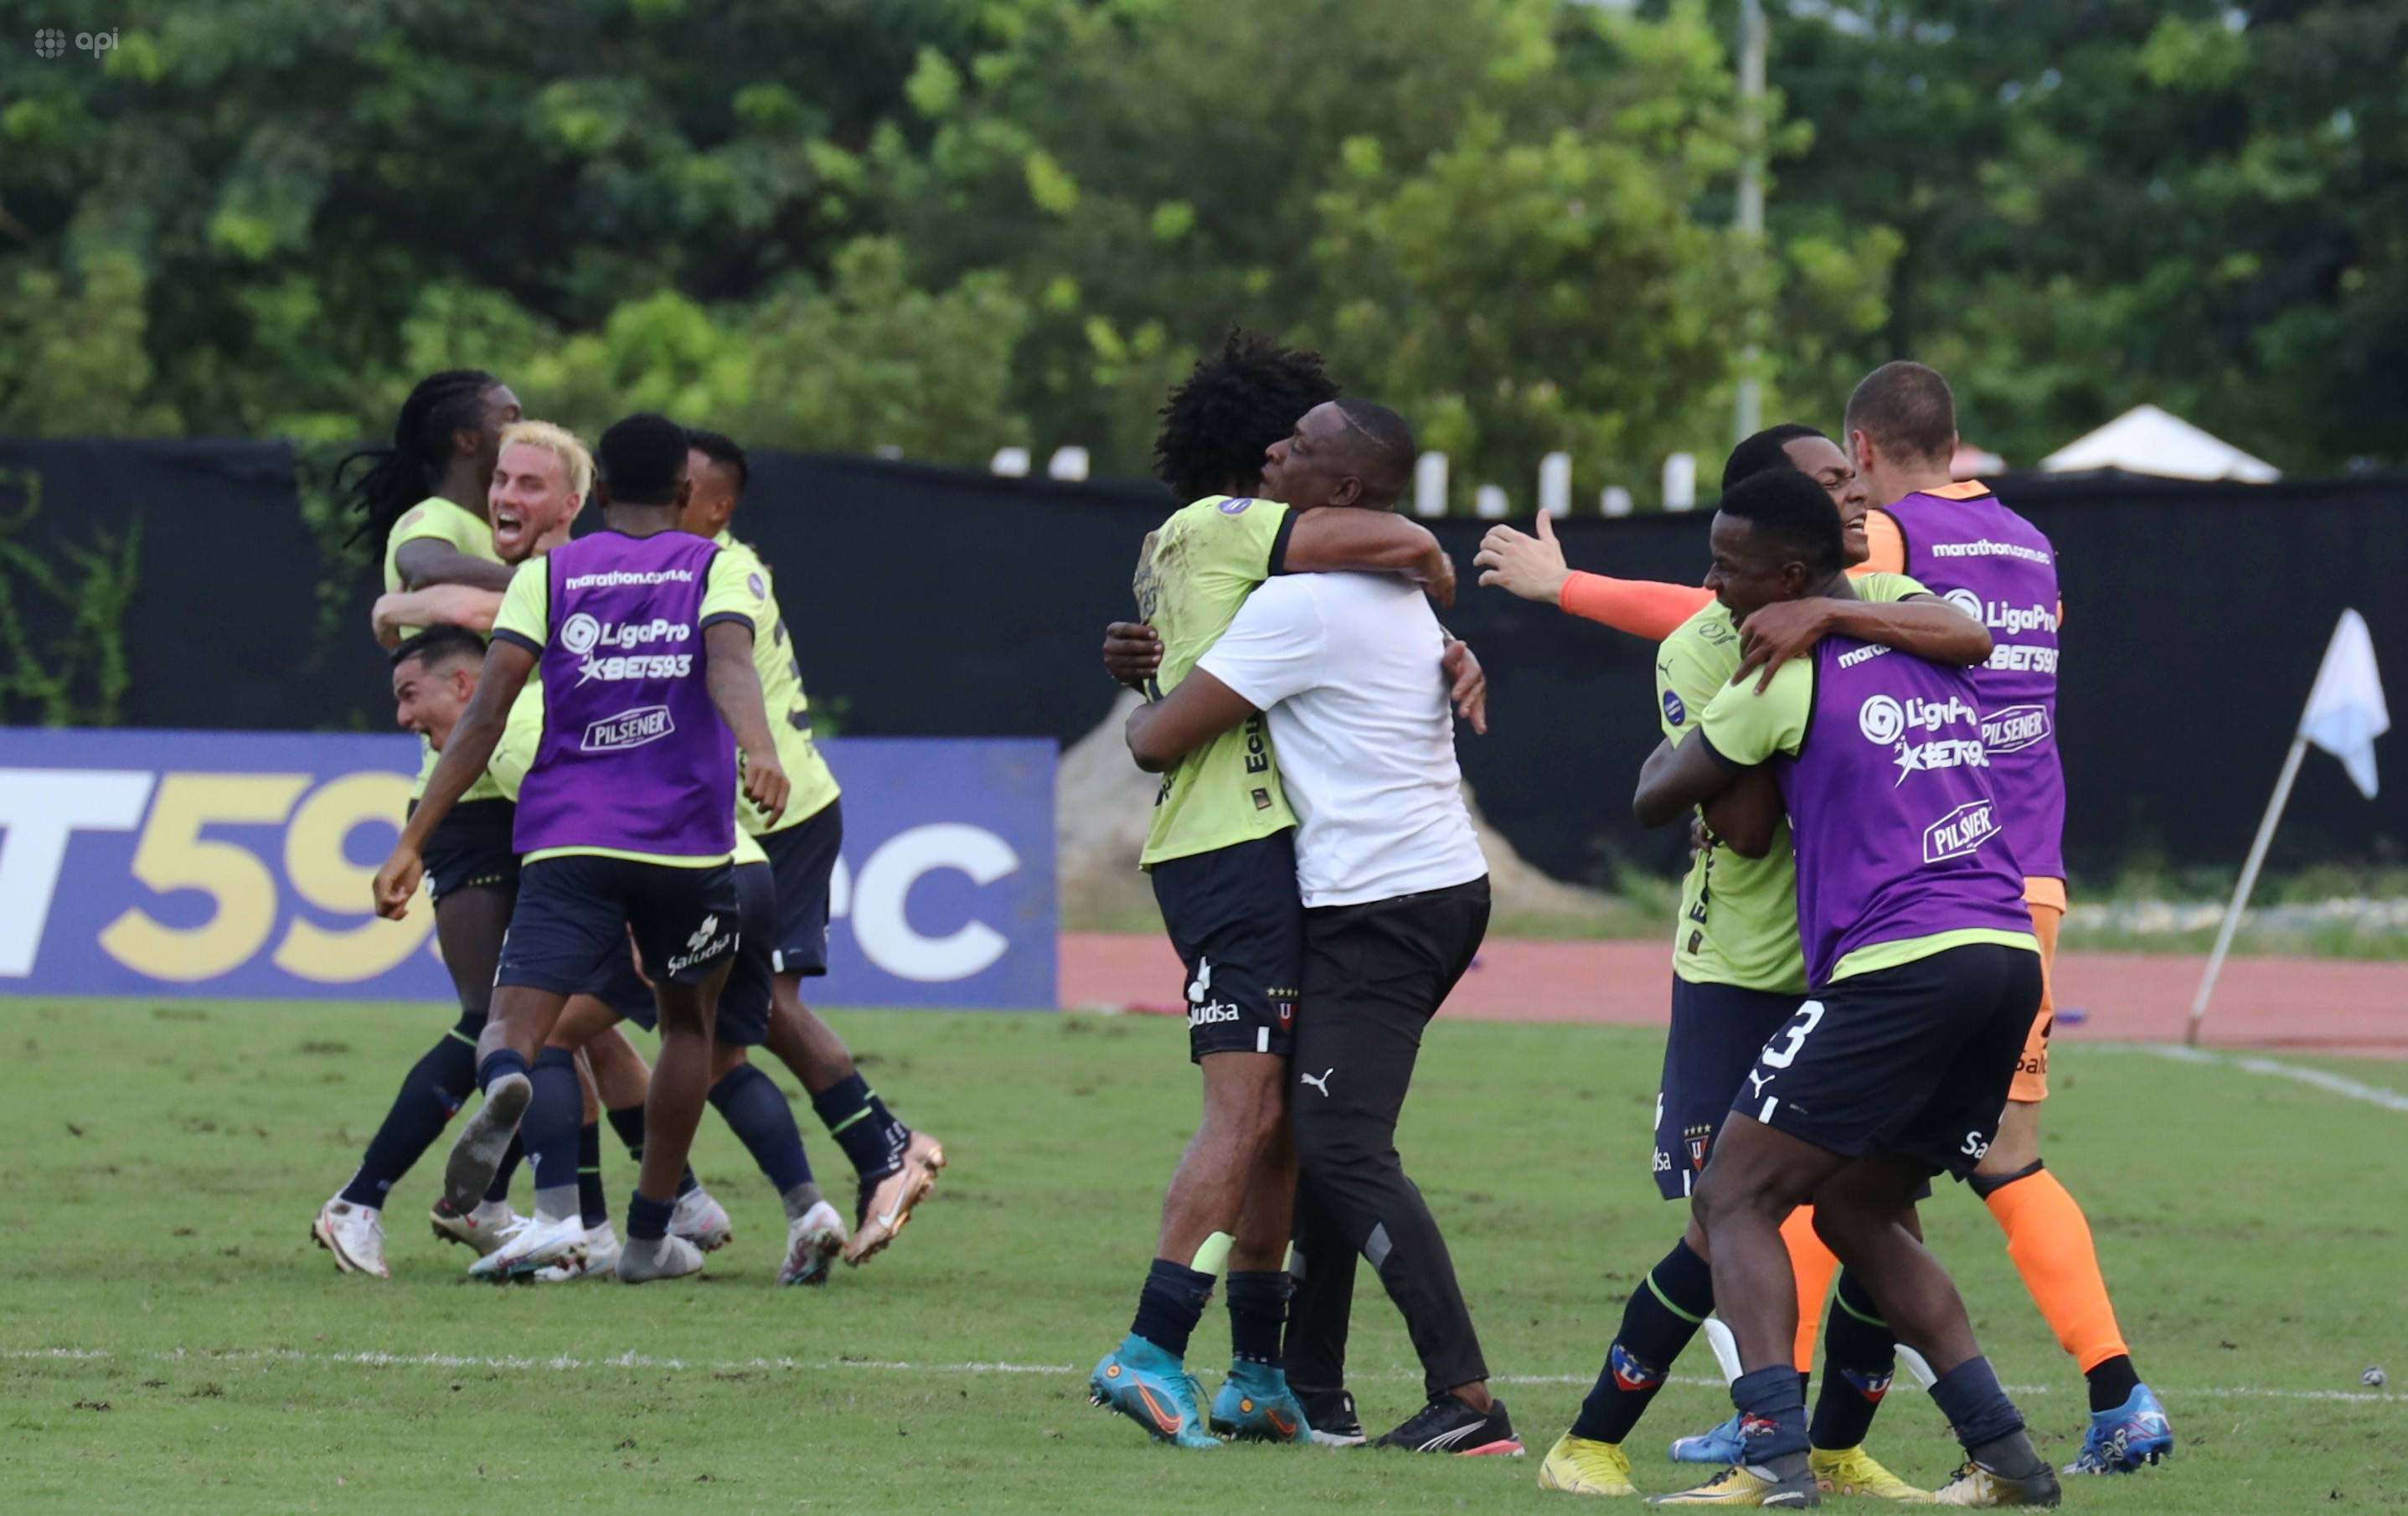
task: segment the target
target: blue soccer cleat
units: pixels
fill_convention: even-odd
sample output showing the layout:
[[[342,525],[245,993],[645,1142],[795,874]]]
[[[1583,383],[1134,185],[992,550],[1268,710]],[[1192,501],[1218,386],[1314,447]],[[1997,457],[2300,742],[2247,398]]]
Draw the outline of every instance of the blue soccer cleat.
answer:
[[[2173,1451],[2174,1437],[2161,1406],[2145,1384],[2138,1385],[2121,1407],[2093,1413],[2080,1455],[2063,1470],[2067,1475],[2132,1473],[2145,1465],[2156,1465]]]
[[[1106,1354],[1090,1376],[1092,1403],[1114,1409],[1141,1424],[1157,1440],[1197,1449],[1220,1448],[1223,1444],[1206,1432],[1199,1385],[1179,1359],[1150,1341],[1131,1334],[1117,1350]]]
[[[1744,1462],[1745,1446],[1740,1429],[1741,1419],[1736,1413],[1728,1420],[1705,1433],[1674,1438],[1669,1449],[1669,1456],[1674,1462],[1712,1466],[1736,1466]]]
[[[1213,1399],[1211,1413],[1211,1430],[1220,1436],[1240,1440],[1283,1443],[1308,1438],[1311,1432],[1301,1403],[1286,1383],[1283,1370],[1258,1364],[1236,1363]]]

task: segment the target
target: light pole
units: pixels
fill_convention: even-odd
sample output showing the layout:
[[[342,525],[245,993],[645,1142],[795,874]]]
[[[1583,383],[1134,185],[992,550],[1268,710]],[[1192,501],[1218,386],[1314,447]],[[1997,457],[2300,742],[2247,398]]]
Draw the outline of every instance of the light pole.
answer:
[[[1737,198],[1737,224],[1752,258],[1761,250],[1764,234],[1764,139],[1763,102],[1767,73],[1768,29],[1761,0],[1741,0],[1740,103],[1742,147]],[[1742,439],[1761,429],[1762,389],[1756,372],[1761,350],[1755,338],[1761,313],[1752,310],[1747,314],[1749,339],[1742,350],[1742,373],[1736,388],[1735,438]]]

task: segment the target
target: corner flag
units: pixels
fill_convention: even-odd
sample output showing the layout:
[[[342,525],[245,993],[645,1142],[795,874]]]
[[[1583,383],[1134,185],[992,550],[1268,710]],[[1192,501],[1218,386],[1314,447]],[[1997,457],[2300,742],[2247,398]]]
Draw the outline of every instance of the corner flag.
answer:
[[[2361,793],[2372,800],[2379,788],[2372,741],[2390,728],[2369,629],[2358,612],[2349,608],[2343,613],[2322,662],[2302,719],[2300,732],[2311,742],[2338,758]]]
[[[2358,611],[2344,608],[2329,642],[2272,797],[2226,912],[2191,1010],[2186,1041],[2195,1046],[2213,991],[2308,746],[2312,744],[2336,756],[2360,792],[2371,800],[2378,793],[2373,740],[2389,729],[2388,717],[2369,630]]]

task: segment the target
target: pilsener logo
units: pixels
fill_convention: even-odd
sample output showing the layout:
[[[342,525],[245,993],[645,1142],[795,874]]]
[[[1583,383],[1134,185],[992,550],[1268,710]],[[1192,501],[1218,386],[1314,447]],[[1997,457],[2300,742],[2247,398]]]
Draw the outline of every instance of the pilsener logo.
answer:
[[[580,747],[588,752],[614,752],[640,747],[670,735],[675,729],[669,709],[664,706],[641,707],[589,724]]]
[[[2054,736],[2048,709],[2040,704],[2007,708],[1983,718],[1983,743],[1991,753],[2017,751],[2042,742]]]
[[[1929,826],[1923,837],[1923,854],[1926,864],[1971,853],[1999,830],[1992,800],[1985,799],[1964,804]]]

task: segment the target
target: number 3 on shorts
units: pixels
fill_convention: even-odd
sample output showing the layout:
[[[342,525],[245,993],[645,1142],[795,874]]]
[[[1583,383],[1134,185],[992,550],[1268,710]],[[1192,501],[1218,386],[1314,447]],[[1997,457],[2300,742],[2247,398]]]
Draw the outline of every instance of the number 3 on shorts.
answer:
[[[1799,1007],[1799,1019],[1784,1029],[1784,1040],[1778,1045],[1769,1043],[1760,1054],[1759,1062],[1765,1066],[1776,1069],[1785,1069],[1791,1065],[1806,1039],[1820,1023],[1825,1011],[1824,1004],[1818,1000],[1808,1000]]]

